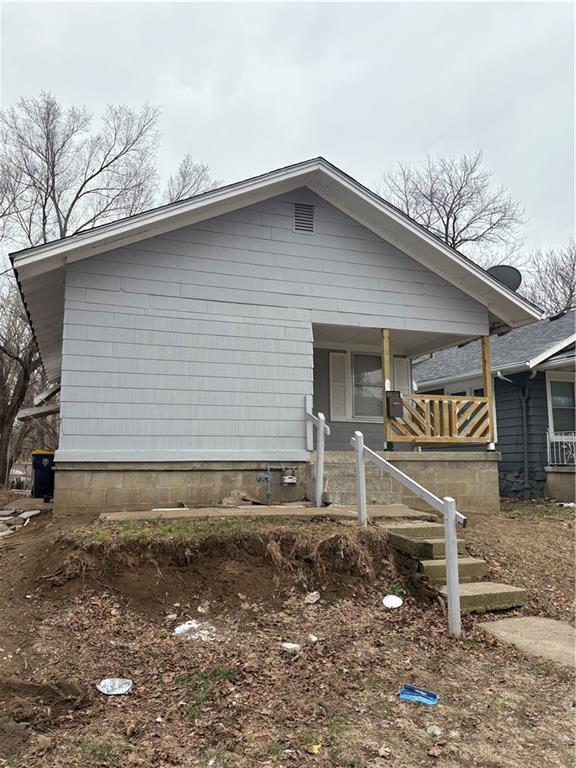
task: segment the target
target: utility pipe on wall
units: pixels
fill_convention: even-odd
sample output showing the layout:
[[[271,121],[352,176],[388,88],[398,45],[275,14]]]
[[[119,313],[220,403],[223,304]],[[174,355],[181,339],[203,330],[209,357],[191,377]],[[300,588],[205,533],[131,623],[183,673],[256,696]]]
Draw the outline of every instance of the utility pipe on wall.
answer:
[[[529,397],[529,391],[530,383],[536,375],[537,370],[533,369],[530,374],[528,381],[524,384],[520,384],[503,375],[499,369],[496,377],[513,385],[518,391],[521,404],[521,416],[523,444],[523,495],[526,500],[530,495],[529,472],[529,452],[528,429],[528,416],[527,405]]]

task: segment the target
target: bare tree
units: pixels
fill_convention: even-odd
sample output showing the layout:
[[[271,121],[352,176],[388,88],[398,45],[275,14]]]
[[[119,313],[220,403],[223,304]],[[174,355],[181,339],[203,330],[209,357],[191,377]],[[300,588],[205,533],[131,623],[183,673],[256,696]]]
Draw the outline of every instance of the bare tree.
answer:
[[[38,98],[21,98],[17,104],[0,112],[0,221],[4,227],[4,235],[21,246],[33,246],[152,208],[158,198],[158,174],[156,168],[159,110],[146,104],[139,112],[125,106],[108,106],[104,113],[101,126],[93,131],[93,118],[84,107],[63,108],[51,93],[42,93]],[[208,165],[194,162],[186,155],[175,175],[170,178],[165,196],[171,202],[212,187]]]
[[[32,398],[35,377],[40,367],[40,360],[21,299],[14,281],[5,281],[0,288],[0,299],[2,310],[0,314],[0,484],[5,482],[10,465],[15,457],[18,443],[24,440],[24,432],[19,439],[18,434],[13,434],[16,416],[21,407]]]
[[[99,130],[90,134],[92,116],[83,108],[62,109],[52,94],[43,93],[37,98],[25,98],[0,113],[0,173],[7,187],[10,206],[8,215],[4,217],[8,236],[18,243],[32,246],[69,235],[98,224],[138,212],[152,205],[157,185],[157,175],[152,161],[156,150],[158,110],[146,105],[139,113],[127,107],[107,107]]]
[[[553,315],[576,306],[576,243],[571,239],[567,246],[558,250],[552,249],[545,251],[538,249],[531,254],[527,273],[528,280],[523,290],[523,294],[549,315]]]
[[[452,247],[475,259],[485,266],[505,260],[509,263],[518,259],[518,230],[523,221],[523,210],[520,204],[514,201],[503,187],[495,187],[492,172],[482,169],[482,152],[471,155],[466,154],[458,158],[433,158],[429,156],[421,167],[400,164],[397,173],[384,173],[382,195],[416,221]]]
[[[151,208],[162,197],[171,202],[213,187],[208,166],[185,157],[175,175],[170,178],[164,196],[159,195],[159,178],[156,168],[159,110],[146,104],[140,111],[124,106],[107,106],[99,127],[93,128],[93,116],[83,107],[63,108],[51,93],[42,93],[37,97],[20,99],[15,105],[0,111],[0,236],[5,249],[9,241],[14,248],[36,246]],[[14,428],[16,414],[23,404],[31,404],[32,389],[42,375],[39,356],[15,283],[0,268],[0,484],[4,481],[9,446],[19,446],[26,438],[26,429]]]
[[[175,202],[182,199],[190,197],[217,187],[219,183],[211,179],[208,165],[201,163],[195,163],[192,159],[190,155],[186,155],[181,162],[175,174],[170,176],[168,182],[165,197],[167,202]]]

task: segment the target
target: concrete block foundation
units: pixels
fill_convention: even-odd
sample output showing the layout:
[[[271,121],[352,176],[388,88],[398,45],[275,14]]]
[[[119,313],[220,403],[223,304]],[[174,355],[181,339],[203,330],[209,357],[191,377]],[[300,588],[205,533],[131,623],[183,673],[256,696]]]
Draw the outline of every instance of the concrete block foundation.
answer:
[[[93,518],[102,512],[144,510],[159,507],[175,507],[181,502],[188,506],[239,505],[244,495],[264,503],[297,501],[305,498],[308,485],[309,467],[308,463],[294,463],[289,465],[265,464],[258,462],[176,462],[132,463],[99,462],[95,463],[61,463],[57,465],[55,480],[54,514],[61,517],[72,516],[83,513]],[[297,479],[296,485],[286,486],[281,485],[282,468],[294,468]],[[262,478],[269,473],[270,483]]]
[[[80,513],[92,518],[103,512],[147,510],[157,507],[175,507],[181,502],[188,506],[215,507],[223,504],[237,506],[245,495],[262,503],[299,501],[313,498],[314,464],[303,462],[284,465],[255,462],[106,462],[83,463],[57,463],[55,481],[54,514],[61,517],[76,516]],[[499,453],[430,451],[421,453],[401,451],[380,454],[412,478],[440,497],[453,495],[461,512],[479,510],[491,512],[499,510],[498,471]],[[429,507],[397,482],[367,463],[367,493],[370,503],[383,504],[401,503],[418,510],[430,511]],[[326,453],[326,479],[328,489],[340,487],[338,504],[355,505],[355,453],[342,451]],[[295,469],[297,483],[286,487],[281,484],[282,469]],[[268,473],[270,477],[269,483],[262,477]]]
[[[378,453],[384,458],[411,478],[439,497],[451,496],[456,500],[459,511],[465,513],[471,511],[498,512],[500,505],[498,474],[498,463],[501,457],[500,452],[465,451],[430,451],[422,452],[393,451]],[[351,452],[327,452],[326,457],[327,495],[335,504],[355,504],[355,455]],[[404,485],[384,474],[372,463],[366,461],[366,490],[368,503],[401,503],[418,510],[430,510],[429,506],[408,490]]]
[[[576,468],[573,464],[567,466],[550,466],[546,468],[546,494],[549,498],[553,498],[565,502],[576,502]]]

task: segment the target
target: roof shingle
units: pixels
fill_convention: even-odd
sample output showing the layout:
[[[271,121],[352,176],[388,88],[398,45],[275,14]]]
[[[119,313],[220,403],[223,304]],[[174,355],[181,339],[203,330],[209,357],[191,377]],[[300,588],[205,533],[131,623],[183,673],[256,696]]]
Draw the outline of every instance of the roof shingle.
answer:
[[[576,333],[575,322],[575,310],[571,309],[563,314],[542,320],[510,331],[500,336],[491,336],[490,343],[492,371],[517,364],[520,368],[528,361],[544,353],[556,344]],[[476,340],[462,347],[455,347],[432,354],[432,358],[413,365],[413,374],[415,382],[431,382],[465,378],[482,372],[480,340]]]

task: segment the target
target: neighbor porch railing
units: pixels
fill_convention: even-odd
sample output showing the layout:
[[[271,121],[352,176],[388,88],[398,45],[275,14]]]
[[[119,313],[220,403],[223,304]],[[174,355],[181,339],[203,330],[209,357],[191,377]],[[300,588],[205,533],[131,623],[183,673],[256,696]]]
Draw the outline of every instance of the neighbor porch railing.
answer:
[[[307,446],[308,450],[313,450],[314,444],[312,428],[316,427],[317,431],[316,450],[315,485],[314,495],[315,507],[322,507],[324,487],[324,467],[325,437],[330,435],[330,429],[326,422],[325,415],[319,411],[316,417],[312,411],[312,398],[307,395],[306,402],[307,440]]]
[[[402,416],[388,416],[386,442],[408,442],[416,444],[434,443],[438,444],[493,443],[492,417],[489,397],[475,397],[417,394],[402,395]]]
[[[449,633],[457,637],[461,632],[461,623],[457,539],[456,525],[466,526],[467,518],[457,511],[455,500],[450,497],[439,498],[369,448],[364,445],[363,433],[357,431],[351,439],[351,444],[356,453],[356,470],[357,514],[360,525],[366,526],[368,521],[367,516],[365,471],[364,462],[365,458],[387,473],[443,515],[445,542],[446,576],[448,619]]]
[[[553,466],[555,465],[564,466],[574,465],[576,462],[575,458],[576,450],[576,432],[555,432],[547,431],[547,447],[548,465]]]

